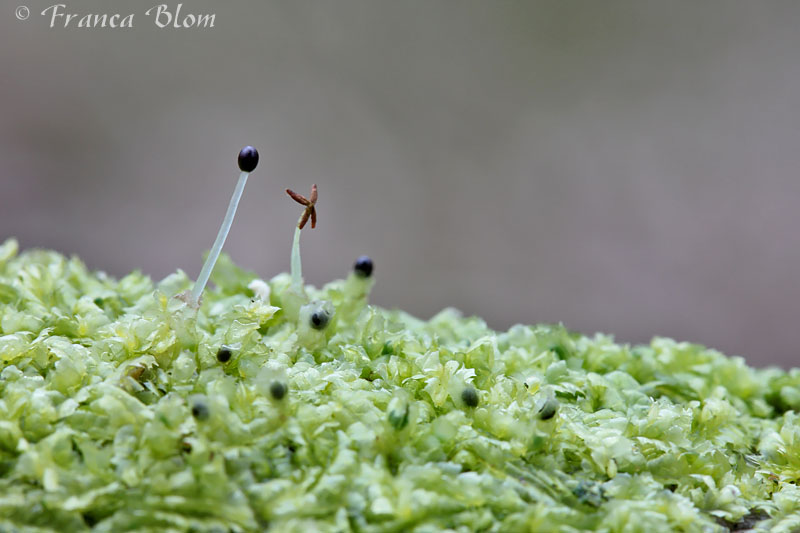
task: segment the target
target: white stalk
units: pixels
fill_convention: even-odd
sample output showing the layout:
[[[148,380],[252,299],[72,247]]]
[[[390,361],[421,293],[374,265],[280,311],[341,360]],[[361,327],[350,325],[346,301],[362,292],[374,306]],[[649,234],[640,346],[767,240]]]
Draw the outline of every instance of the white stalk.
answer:
[[[243,171],[240,175],[235,189],[229,204],[228,209],[213,246],[203,266],[192,291],[192,302],[198,307],[200,298],[218,258],[231,227],[237,208],[245,187],[249,173]],[[298,253],[298,265],[299,263],[299,251]]]
[[[300,251],[300,237],[301,231],[299,224],[295,226],[295,230],[291,254],[291,280],[292,278],[291,286],[294,291],[300,293],[303,285],[301,260]]]

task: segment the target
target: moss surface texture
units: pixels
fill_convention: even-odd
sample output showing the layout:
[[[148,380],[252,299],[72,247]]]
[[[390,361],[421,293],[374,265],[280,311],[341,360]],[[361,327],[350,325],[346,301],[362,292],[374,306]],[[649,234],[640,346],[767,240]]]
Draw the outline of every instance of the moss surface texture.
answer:
[[[743,360],[692,344],[657,337],[647,346],[620,345],[607,335],[584,336],[557,325],[518,325],[503,333],[489,329],[483,321],[447,309],[427,322],[367,304],[373,279],[353,275],[320,288],[294,286],[286,273],[264,281],[221,258],[198,310],[180,296],[193,282],[181,271],[157,283],[136,272],[118,280],[88,270],[80,260],[41,250],[18,254],[16,241],[8,240],[0,250],[0,531],[404,532],[463,531],[724,531],[751,528],[786,532],[800,528],[800,422],[800,372],[749,368]]]

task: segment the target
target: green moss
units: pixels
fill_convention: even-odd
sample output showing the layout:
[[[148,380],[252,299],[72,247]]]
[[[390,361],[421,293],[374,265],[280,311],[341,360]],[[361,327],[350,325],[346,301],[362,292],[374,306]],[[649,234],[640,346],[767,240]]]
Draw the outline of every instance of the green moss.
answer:
[[[192,282],[180,271],[155,284],[137,272],[118,280],[88,271],[79,260],[40,250],[18,255],[15,241],[6,241],[0,253],[0,531],[440,531],[724,531],[748,526],[786,532],[800,527],[800,423],[800,372],[750,368],[742,361],[696,345],[656,337],[649,346],[622,346],[606,335],[587,337],[553,325],[515,326],[506,332],[491,331],[482,321],[447,309],[427,322],[366,304],[372,280],[353,276],[318,290],[292,291],[287,274],[253,286],[255,276],[222,259],[200,309],[195,311],[179,296]],[[326,327],[315,330],[306,315],[322,306],[331,317]],[[232,358],[221,364],[216,356],[222,345],[231,349]],[[285,385],[284,395],[275,395],[275,383]]]

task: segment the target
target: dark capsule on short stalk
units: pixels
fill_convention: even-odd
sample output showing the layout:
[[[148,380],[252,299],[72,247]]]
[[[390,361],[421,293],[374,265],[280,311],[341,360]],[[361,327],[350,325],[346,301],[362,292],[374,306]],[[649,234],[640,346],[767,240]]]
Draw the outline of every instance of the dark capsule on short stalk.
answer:
[[[370,277],[373,271],[373,261],[368,256],[364,255],[359,257],[356,261],[354,265],[354,271],[357,276],[362,278],[366,278]]]
[[[468,386],[463,390],[461,394],[461,398],[465,405],[472,408],[477,407],[479,400],[477,392],[474,387]]]
[[[230,349],[226,347],[221,347],[218,351],[216,356],[218,361],[223,364],[229,362],[232,357],[232,353]]]
[[[543,405],[539,412],[539,416],[541,420],[547,420],[552,419],[555,415],[558,409],[558,401],[553,398],[549,398]]]
[[[204,421],[208,419],[210,414],[207,406],[203,403],[198,401],[193,404],[191,410],[192,416],[198,420]]]
[[[310,324],[313,329],[320,330],[324,329],[327,325],[330,318],[327,312],[323,309],[318,309],[311,314],[310,319]]]
[[[279,381],[273,381],[270,386],[269,390],[272,397],[276,400],[281,400],[286,395],[287,391],[287,386],[283,383]]]

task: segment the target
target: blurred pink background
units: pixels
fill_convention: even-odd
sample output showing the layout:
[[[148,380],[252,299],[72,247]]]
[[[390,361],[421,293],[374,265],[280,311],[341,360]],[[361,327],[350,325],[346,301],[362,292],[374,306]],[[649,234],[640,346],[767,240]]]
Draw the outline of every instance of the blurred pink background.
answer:
[[[87,0],[65,4],[72,13],[135,13],[134,29],[51,27],[41,13],[52,1],[15,0],[0,9],[0,239],[16,235],[24,248],[46,247],[82,257],[90,267],[121,276],[136,267],[158,279],[180,267],[196,277],[203,253],[213,241],[237,177],[236,154],[245,143],[258,147],[262,159],[248,186],[225,250],[242,266],[268,277],[288,268],[291,237],[300,210],[282,191],[288,186],[306,194],[312,183],[319,183],[319,227],[303,233],[305,279],[316,285],[347,274],[358,254],[369,254],[376,263],[373,303],[428,317],[447,305],[481,316],[501,330],[515,323],[558,322],[585,333],[609,332],[622,342],[646,342],[656,334],[702,343],[760,365],[797,366],[800,311],[800,104],[800,3],[789,1],[491,1],[183,1],[183,13],[215,13],[214,29],[158,29],[144,13],[156,0],[115,3]],[[30,19],[17,20],[14,4],[29,6]]]

